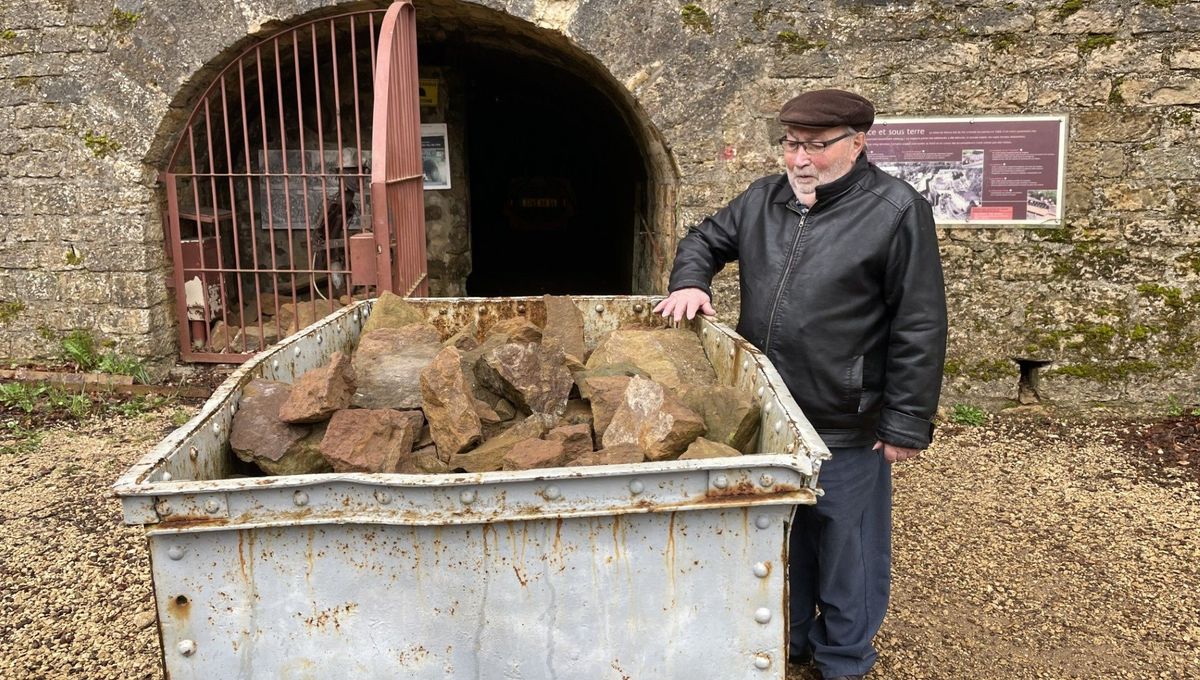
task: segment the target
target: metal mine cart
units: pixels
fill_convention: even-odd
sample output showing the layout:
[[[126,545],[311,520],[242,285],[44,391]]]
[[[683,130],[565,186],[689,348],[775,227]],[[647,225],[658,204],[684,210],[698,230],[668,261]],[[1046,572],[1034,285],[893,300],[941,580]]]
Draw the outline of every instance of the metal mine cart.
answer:
[[[166,677],[174,679],[379,678],[545,680],[783,679],[785,675],[788,530],[795,505],[815,503],[820,463],[830,455],[765,357],[725,325],[701,319],[686,326],[698,334],[721,382],[754,394],[763,407],[757,455],[701,460],[449,475],[337,474],[235,478],[227,436],[245,384],[257,377],[288,382],[354,345],[374,301],[365,301],[335,313],[246,362],[220,387],[196,417],[164,439],[115,483],[127,524],[143,525],[148,539]],[[441,331],[523,314],[537,323],[545,314],[541,298],[457,298],[412,300]],[[662,325],[647,297],[578,297],[588,344],[622,324]]]

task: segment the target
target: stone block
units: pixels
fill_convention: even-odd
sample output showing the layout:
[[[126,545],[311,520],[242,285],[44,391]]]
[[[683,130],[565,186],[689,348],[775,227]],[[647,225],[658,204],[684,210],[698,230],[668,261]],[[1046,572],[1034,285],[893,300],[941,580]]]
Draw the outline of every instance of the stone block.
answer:
[[[402,298],[388,291],[384,291],[373,306],[362,332],[364,335],[372,331],[383,328],[399,328],[416,323],[425,323],[425,319],[420,310]]]
[[[503,458],[501,469],[508,471],[555,467],[561,466],[566,458],[566,454],[563,440],[547,440],[531,438],[516,443]]]
[[[684,453],[679,456],[678,460],[695,460],[741,456],[742,452],[730,446],[701,437],[690,444]]]
[[[501,394],[519,408],[533,412],[557,416],[563,412],[573,383],[561,346],[545,346],[530,342],[503,344],[484,355],[475,366],[476,376],[480,383],[496,393]]]
[[[280,408],[279,416],[281,420],[291,423],[309,423],[327,420],[338,410],[349,408],[355,385],[354,371],[349,357],[341,352],[334,352],[328,365],[310,370],[299,377],[294,384],[289,397]]]
[[[616,330],[603,337],[589,358],[587,364],[588,369],[614,364],[632,364],[645,372],[655,381],[670,389],[677,389],[682,385],[708,385],[717,384],[715,372],[707,358],[696,334],[685,329],[664,329],[660,330]]]
[[[507,455],[517,444],[526,440],[541,437],[547,429],[543,417],[532,415],[490,439],[471,451],[451,456],[448,464],[452,469],[470,472],[483,472],[500,470]]]
[[[665,391],[665,387],[653,381],[638,377],[631,378],[624,397],[602,438],[603,447],[607,447],[619,444],[636,444],[646,451],[648,460],[667,460],[677,458],[695,438],[705,434],[706,428],[703,419]]]
[[[335,472],[393,473],[399,471],[410,452],[425,420],[420,411],[399,411],[391,409],[344,409],[333,414],[319,448]]]
[[[429,421],[430,434],[444,460],[451,456],[468,450],[480,442],[483,433],[481,419],[476,409],[470,385],[465,376],[459,351],[453,347],[442,348],[420,375],[422,406]]]
[[[362,408],[382,408],[411,409],[420,408],[422,401],[420,379],[422,371],[429,365],[440,350],[441,335],[434,327],[423,324],[411,324],[400,328],[379,328],[362,335],[353,362],[358,382],[352,404]]]
[[[546,321],[543,330],[542,344],[551,344],[556,343],[562,347],[564,353],[582,361],[586,358],[586,348],[584,338],[584,321],[582,313],[569,296],[543,296],[546,315]]]
[[[234,452],[241,460],[253,463],[268,474],[280,475],[317,473],[331,470],[316,445],[310,438],[311,427],[284,423],[278,416],[279,408],[290,392],[290,386],[278,382],[256,379],[247,384],[243,390],[238,409],[233,419],[229,443]]]
[[[606,447],[598,451],[580,456],[567,463],[573,466],[585,466],[640,463],[647,460],[647,453],[636,444],[622,444]]]
[[[1073,116],[1073,142],[1138,142],[1143,141],[1157,134],[1159,127],[1157,119],[1149,112],[1123,109],[1115,110],[1084,110]]]

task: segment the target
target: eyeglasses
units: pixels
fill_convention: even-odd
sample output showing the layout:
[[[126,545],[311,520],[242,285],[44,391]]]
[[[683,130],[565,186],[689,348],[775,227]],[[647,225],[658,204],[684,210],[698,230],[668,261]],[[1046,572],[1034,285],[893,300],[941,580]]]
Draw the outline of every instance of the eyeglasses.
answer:
[[[841,140],[856,135],[857,131],[851,131],[828,140],[808,141],[801,141],[790,139],[785,136],[776,141],[789,153],[796,153],[801,147],[809,155],[815,155],[823,153],[832,145]]]

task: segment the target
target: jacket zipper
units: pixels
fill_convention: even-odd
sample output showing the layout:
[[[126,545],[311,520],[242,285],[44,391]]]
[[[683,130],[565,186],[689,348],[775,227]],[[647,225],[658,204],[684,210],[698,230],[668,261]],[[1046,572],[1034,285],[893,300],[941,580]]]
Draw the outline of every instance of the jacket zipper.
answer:
[[[794,263],[797,253],[800,241],[805,230],[809,208],[805,207],[800,213],[801,218],[797,226],[796,236],[792,244],[786,266],[779,283],[768,322],[768,328],[763,350],[764,354],[769,353],[775,320],[784,287]]]

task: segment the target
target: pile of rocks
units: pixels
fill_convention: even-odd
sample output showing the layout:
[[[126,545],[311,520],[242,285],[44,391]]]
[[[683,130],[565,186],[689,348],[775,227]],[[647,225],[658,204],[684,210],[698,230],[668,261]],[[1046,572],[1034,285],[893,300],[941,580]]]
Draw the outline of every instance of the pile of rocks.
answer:
[[[621,328],[604,336],[590,354],[585,347],[582,315],[569,297],[545,297],[546,320],[542,328],[521,317],[499,321],[483,335],[471,326],[446,339],[403,299],[386,293],[374,306],[352,358],[336,352],[327,366],[304,373],[293,385],[259,379],[246,385],[229,439],[235,454],[270,475],[327,472],[386,472],[419,473],[475,472],[735,456],[749,452],[756,442],[760,407],[736,388],[720,386],[695,333],[680,329]]]

